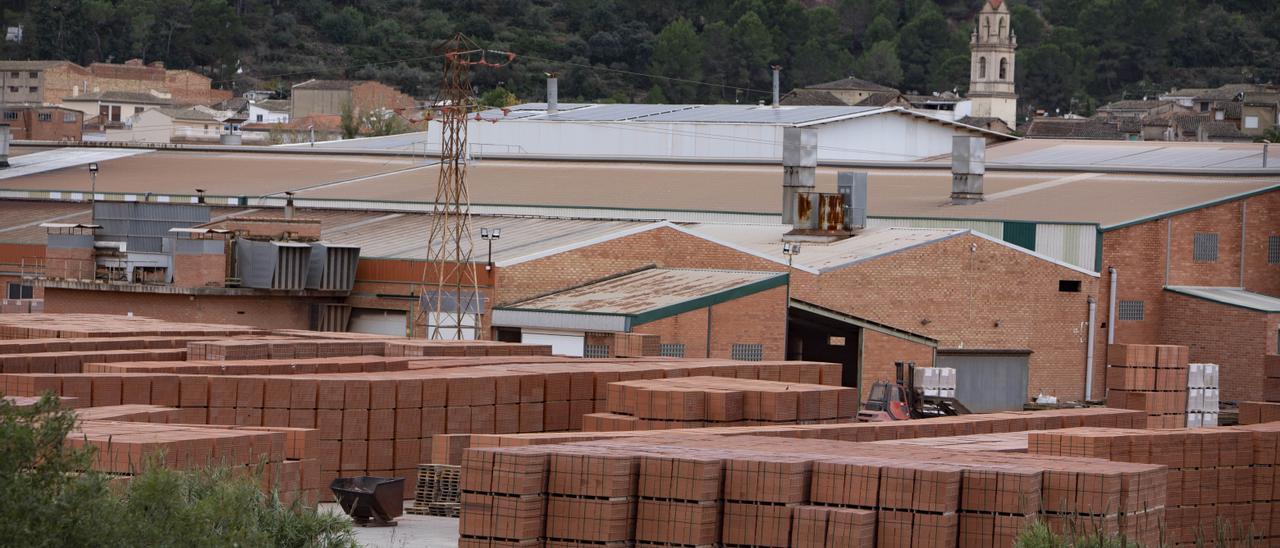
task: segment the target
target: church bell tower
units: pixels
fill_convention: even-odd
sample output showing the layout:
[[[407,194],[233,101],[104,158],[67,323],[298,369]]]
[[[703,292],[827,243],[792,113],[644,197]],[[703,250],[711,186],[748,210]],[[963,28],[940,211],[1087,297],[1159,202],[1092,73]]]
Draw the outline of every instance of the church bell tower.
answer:
[[[991,117],[1000,118],[1011,128],[1015,128],[1017,108],[1017,98],[1014,81],[1016,37],[1010,26],[1011,18],[1008,7],[1003,0],[986,0],[978,16],[971,40],[971,76],[968,97],[972,102],[971,115],[975,117]]]

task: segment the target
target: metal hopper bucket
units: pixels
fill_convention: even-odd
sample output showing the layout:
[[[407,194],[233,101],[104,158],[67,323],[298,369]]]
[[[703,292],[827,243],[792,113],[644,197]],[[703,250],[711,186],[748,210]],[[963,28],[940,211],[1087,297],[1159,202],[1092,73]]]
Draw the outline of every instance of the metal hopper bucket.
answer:
[[[393,519],[402,515],[404,500],[404,478],[396,478],[365,476],[347,478],[335,478],[330,487],[342,509],[352,517],[356,526],[397,526]]]

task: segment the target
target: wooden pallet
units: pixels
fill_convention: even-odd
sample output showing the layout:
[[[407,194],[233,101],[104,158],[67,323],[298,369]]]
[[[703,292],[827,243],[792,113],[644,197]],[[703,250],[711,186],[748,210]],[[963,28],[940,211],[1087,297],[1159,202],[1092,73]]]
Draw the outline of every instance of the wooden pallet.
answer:
[[[460,517],[461,503],[416,503],[413,507],[406,509],[409,514],[442,517],[447,517],[456,518]]]
[[[460,502],[459,482],[461,473],[461,467],[457,465],[433,464],[423,464],[418,466],[418,478],[415,493],[415,506],[436,503],[456,504]]]

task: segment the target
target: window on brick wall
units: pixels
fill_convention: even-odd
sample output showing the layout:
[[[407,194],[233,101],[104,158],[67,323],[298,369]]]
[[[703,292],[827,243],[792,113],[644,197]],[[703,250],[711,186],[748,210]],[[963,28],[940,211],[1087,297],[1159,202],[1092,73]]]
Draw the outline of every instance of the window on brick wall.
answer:
[[[583,356],[586,358],[609,358],[610,356],[609,344],[584,344],[583,351]]]
[[[681,358],[685,357],[685,345],[676,343],[664,343],[660,345],[660,356],[664,357]]]
[[[5,111],[3,116],[5,120],[17,120],[19,114],[15,111]]]
[[[1193,243],[1193,260],[1196,262],[1216,262],[1218,258],[1218,233],[1198,232],[1194,234]]]
[[[742,344],[736,343],[731,345],[731,359],[743,361],[763,361],[763,344]]]
[[[1280,236],[1270,236],[1268,239],[1268,264],[1280,264]]]
[[[1081,292],[1081,282],[1078,280],[1059,280],[1058,289],[1061,292]]]
[[[33,286],[13,282],[9,282],[7,288],[7,299],[33,299]]]
[[[1118,319],[1125,321],[1141,321],[1145,319],[1145,305],[1144,301],[1134,300],[1121,300],[1118,306]]]
[[[72,123],[76,122],[76,117],[75,113],[69,112],[63,113],[63,123]]]
[[[44,122],[48,122],[52,120],[52,113],[42,113],[37,114],[38,121]]]

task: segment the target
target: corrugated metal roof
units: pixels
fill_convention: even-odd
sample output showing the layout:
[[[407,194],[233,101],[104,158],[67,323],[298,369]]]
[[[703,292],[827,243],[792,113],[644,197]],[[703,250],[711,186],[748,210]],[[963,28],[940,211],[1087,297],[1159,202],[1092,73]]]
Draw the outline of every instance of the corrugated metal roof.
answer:
[[[652,268],[517,303],[505,308],[601,314],[638,315],[681,303],[713,295],[785,275],[777,272]]]
[[[1008,154],[988,154],[987,164],[1088,167],[1095,166],[1103,172],[1109,167],[1196,168],[1229,168],[1262,167],[1262,150],[1260,146],[1245,146],[1221,144],[1217,146],[1188,146],[1184,143],[1146,142],[1142,144],[1125,144],[1121,142],[1110,141],[1103,143],[1060,144]],[[1012,152],[1023,146],[1000,152]]]
[[[649,116],[639,120],[646,122],[742,123],[751,124],[769,124],[784,125],[799,124],[879,110],[879,107],[861,106],[783,106],[776,108],[768,106],[744,105],[701,105],[694,108]]]
[[[948,238],[967,232],[966,229],[895,228],[869,228],[863,230],[853,237],[831,243],[801,242],[801,252],[792,259],[796,267],[821,272],[845,267],[862,261]],[[791,229],[786,225],[754,225],[698,224],[687,227],[693,232],[784,262],[788,259],[782,252],[783,235]]]
[[[1280,298],[1252,292],[1240,288],[1230,287],[1186,286],[1167,286],[1166,290],[1229,305],[1270,313],[1280,312]]]

